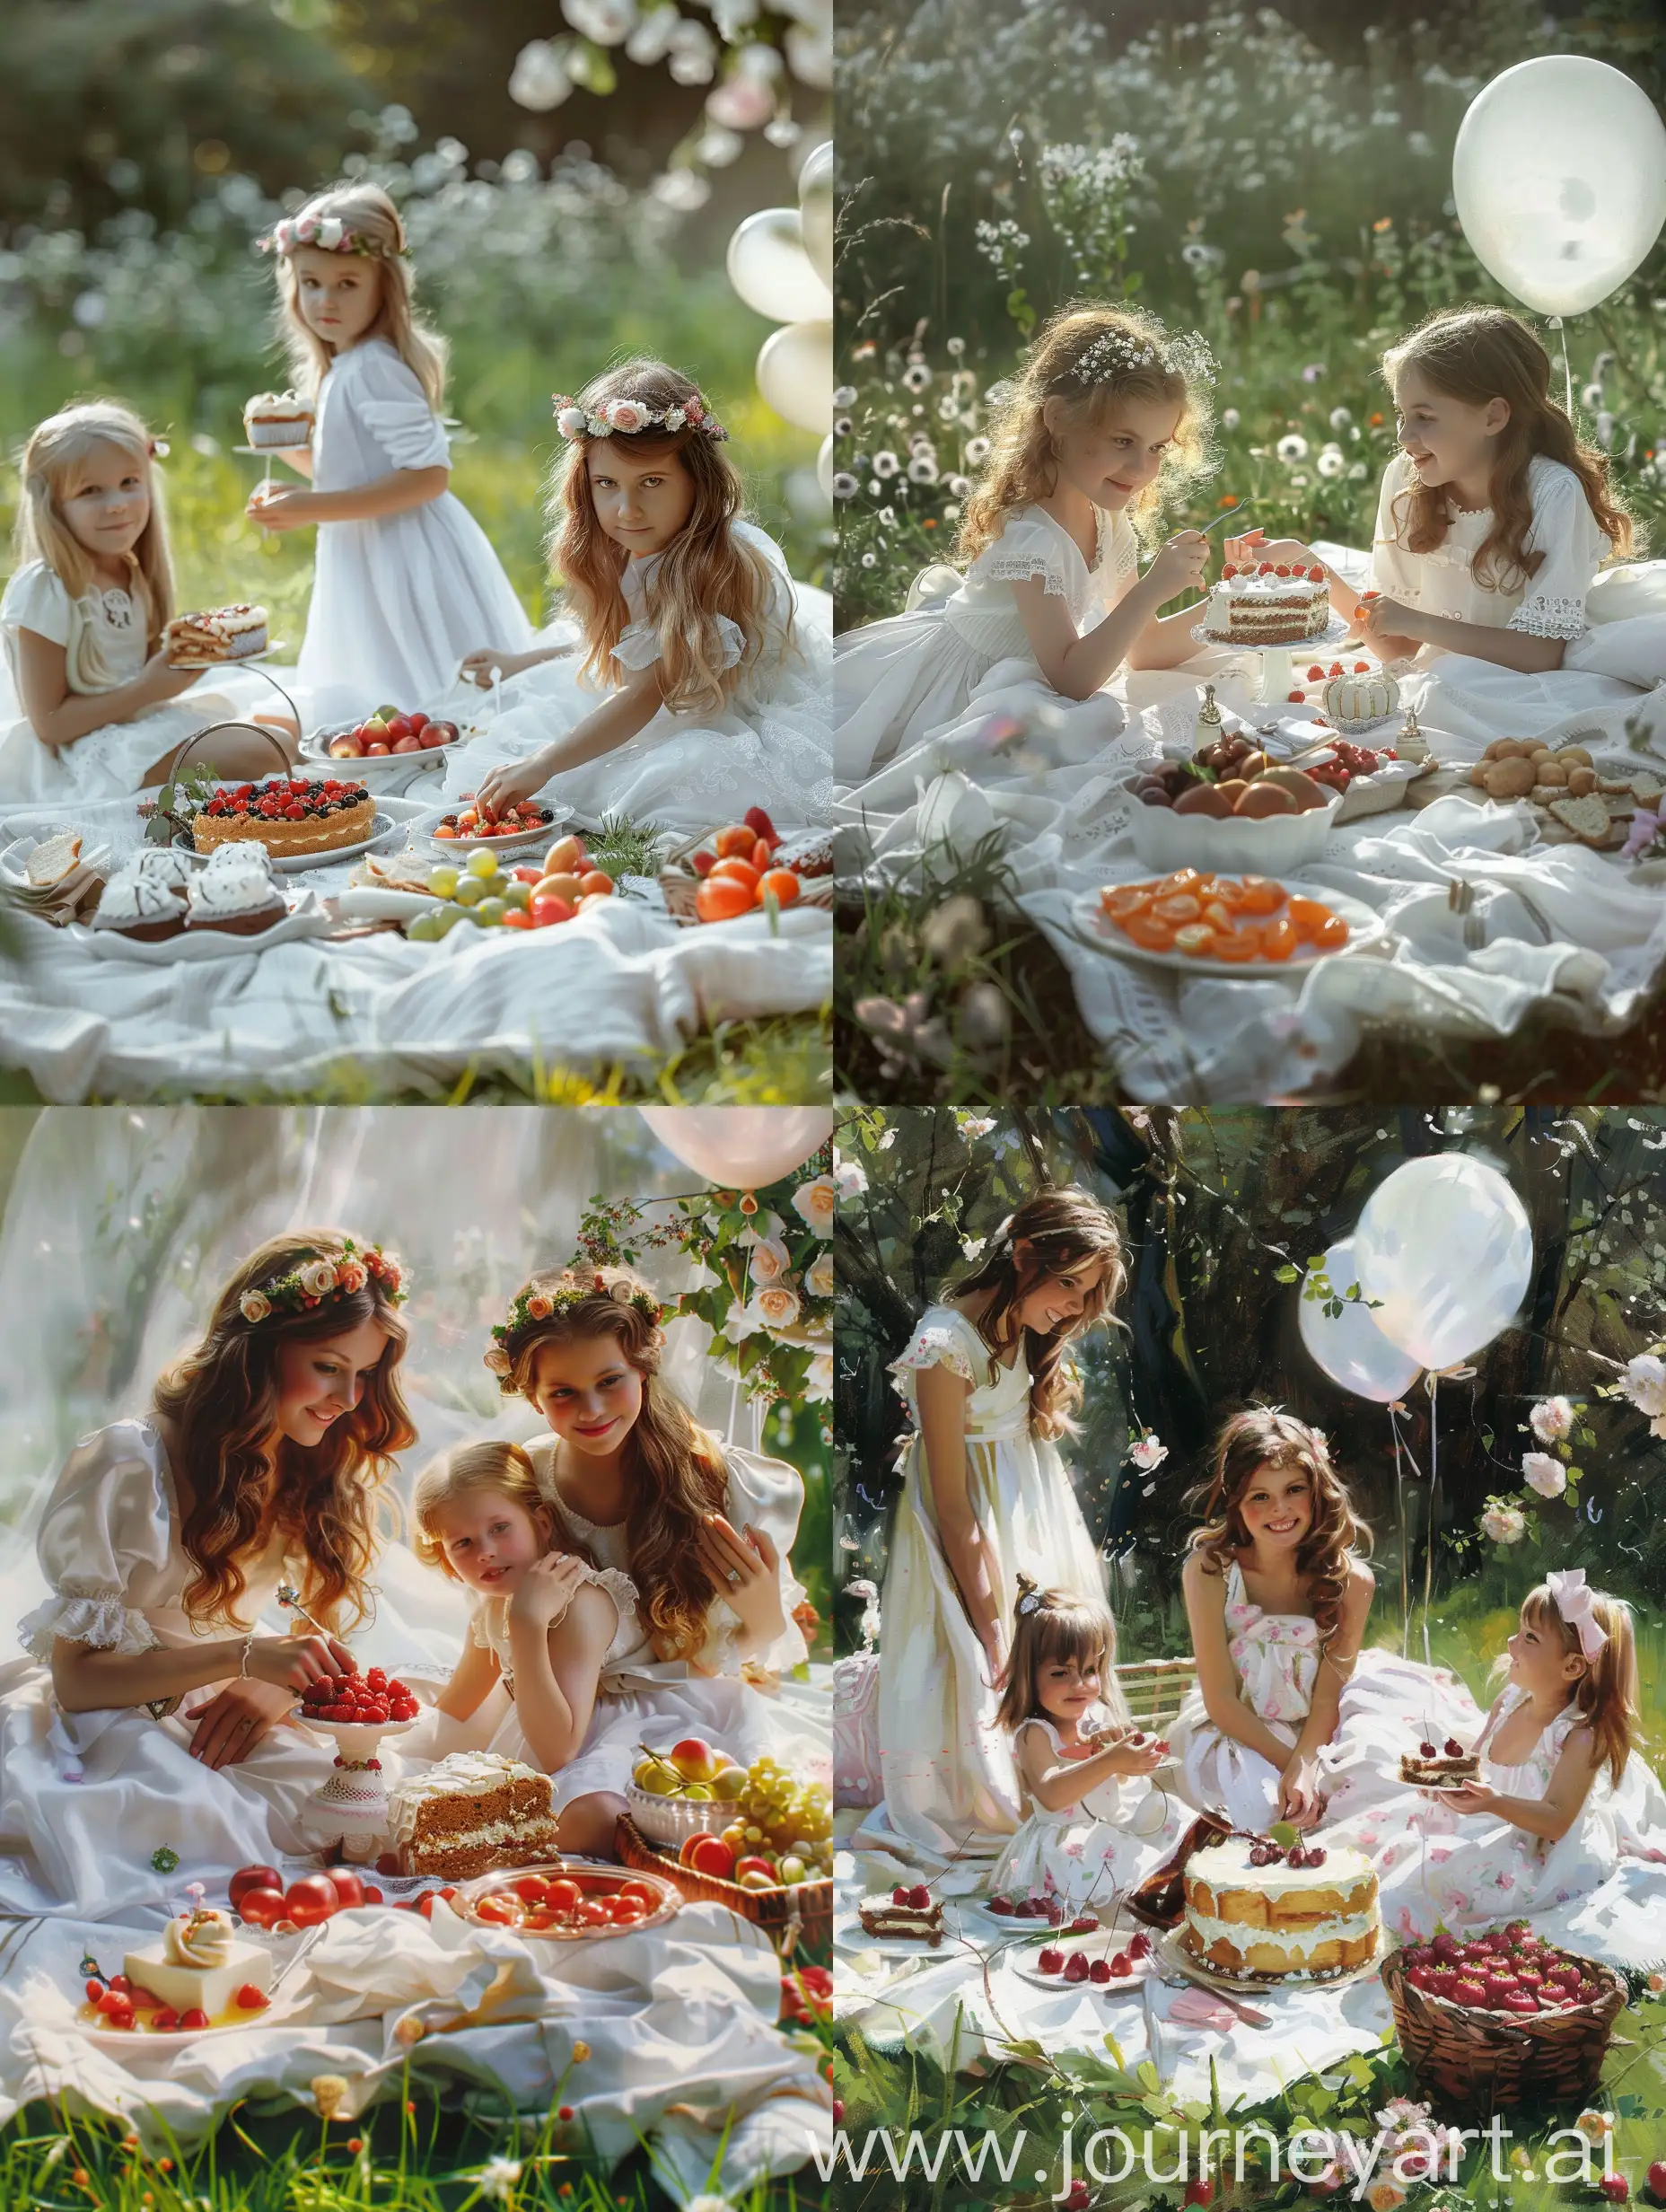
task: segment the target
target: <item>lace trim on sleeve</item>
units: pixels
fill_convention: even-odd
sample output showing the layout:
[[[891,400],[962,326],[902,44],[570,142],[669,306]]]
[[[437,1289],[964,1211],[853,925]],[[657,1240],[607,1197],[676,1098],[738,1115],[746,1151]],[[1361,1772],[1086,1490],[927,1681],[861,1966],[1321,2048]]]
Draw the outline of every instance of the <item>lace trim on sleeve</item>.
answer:
[[[1572,642],[1584,635],[1589,626],[1583,600],[1573,598],[1533,596],[1522,601],[1511,617],[1506,628],[1521,634]]]
[[[618,1569],[592,1570],[586,1578],[604,1592],[614,1603],[618,1616],[615,1633],[602,1659],[604,1669],[623,1657],[639,1640],[636,1616],[640,1594],[632,1578]]]
[[[1069,595],[1062,567],[1054,558],[1038,549],[1029,552],[1014,549],[1004,552],[995,550],[985,555],[980,573],[988,580],[1006,582],[1030,581],[1041,577],[1047,595],[1065,598]]]
[[[979,1383],[968,1352],[951,1327],[943,1323],[928,1323],[920,1327],[905,1352],[890,1365],[889,1372],[897,1379],[892,1386],[905,1394],[902,1378],[908,1374],[939,1363],[948,1367],[974,1388]]]
[[[79,1584],[71,1580],[65,1583],[55,1596],[26,1616],[19,1625],[19,1637],[26,1652],[43,1663],[50,1663],[54,1639],[60,1638],[132,1656],[155,1647],[158,1641],[143,1614],[126,1608],[123,1591],[115,1585]]]

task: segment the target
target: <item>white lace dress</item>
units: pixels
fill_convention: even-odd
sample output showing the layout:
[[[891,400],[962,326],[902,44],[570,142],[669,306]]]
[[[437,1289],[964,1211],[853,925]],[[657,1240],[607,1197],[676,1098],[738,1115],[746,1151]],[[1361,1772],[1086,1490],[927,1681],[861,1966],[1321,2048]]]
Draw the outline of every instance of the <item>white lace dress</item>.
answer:
[[[750,806],[764,806],[779,830],[823,825],[832,796],[829,703],[831,654],[830,612],[825,595],[794,584],[779,546],[756,525],[738,521],[733,533],[763,557],[772,586],[765,648],[721,712],[659,710],[641,732],[609,753],[553,777],[543,792],[592,823],[609,812],[693,834],[741,818]],[[491,768],[532,756],[595,710],[607,695],[580,681],[581,652],[541,665],[504,685],[503,711],[445,763],[448,798],[474,793]],[[630,619],[616,651],[622,666],[636,672],[660,658],[658,630],[649,616],[648,592],[661,556],[627,563],[620,582]],[[743,641],[737,625],[718,616],[723,666],[734,666]]]
[[[1021,1568],[1042,1588],[1063,1589],[1103,1605],[1105,1573],[1055,1445],[1030,1430],[1029,1372],[1022,1350],[1010,1368],[995,1364],[973,1323],[955,1307],[929,1307],[891,1372],[916,1424],[904,1459],[905,1483],[892,1528],[881,1605],[879,1730],[885,1803],[864,1825],[864,1841],[939,1858],[997,1856],[1022,1821],[1021,1790],[1010,1742],[995,1720],[996,1695],[986,1681],[987,1663],[939,1540],[927,1462],[917,1432],[916,1373],[941,1363],[973,1386],[965,1404],[968,1495],[987,1549],[988,1569],[1010,1645],[1016,1576]]]
[[[66,648],[68,689],[81,696],[95,696],[129,683],[140,675],[148,657],[143,610],[125,589],[94,590],[74,601],[59,577],[41,562],[31,562],[13,575],[0,601],[0,633],[5,653],[5,682],[0,697],[0,803],[36,806],[120,798],[139,793],[145,777],[195,733],[216,721],[247,714],[256,700],[249,687],[259,680],[220,671],[212,682],[201,677],[180,698],[132,721],[109,724],[54,751],[39,740],[22,708],[18,632],[26,629]]]
[[[293,1725],[279,1725],[241,1762],[212,1772],[189,1755],[189,1713],[212,1701],[222,1683],[190,1691],[172,1715],[144,1707],[68,1714],[58,1706],[48,1672],[55,1637],[127,1654],[241,1635],[270,1603],[285,1567],[281,1544],[247,1567],[242,1618],[187,1616],[181,1596],[194,1572],[180,1544],[178,1497],[162,1438],[150,1420],[127,1420],[86,1436],[72,1451],[46,1507],[37,1540],[39,1561],[54,1595],[19,1623],[18,1635],[31,1658],[0,1669],[0,1911],[38,1910],[42,1889],[68,1914],[94,1920],[176,1900],[189,1874],[222,1896],[232,1871],[314,1849],[297,1821],[303,1801],[329,1778],[334,1747]],[[153,1865],[155,1853],[172,1854],[172,1865]],[[13,1865],[22,1887],[11,1894]]]
[[[1137,542],[1126,515],[1100,512],[1096,557],[1091,567],[1069,531],[1039,505],[1009,515],[999,537],[971,563],[964,575],[943,566],[916,578],[909,610],[839,638],[835,657],[835,774],[844,812],[889,814],[913,802],[916,780],[959,764],[977,774],[977,735],[993,714],[1033,715],[1046,707],[1057,724],[1036,738],[1065,764],[1089,759],[1127,726],[1122,707],[1104,690],[1082,702],[1067,701],[1048,684],[1034,657],[1014,597],[1015,584],[1040,580],[1048,594],[1064,599],[1079,635],[1096,626],[1137,578]]]
[[[1531,736],[1584,711],[1597,713],[1640,695],[1635,685],[1586,670],[1581,660],[1592,650],[1586,598],[1610,547],[1592,514],[1577,478],[1564,465],[1538,455],[1530,463],[1528,483],[1533,514],[1527,548],[1546,556],[1533,576],[1502,587],[1485,585],[1475,575],[1472,559],[1494,524],[1491,508],[1457,514],[1442,545],[1419,555],[1400,542],[1394,504],[1413,482],[1410,462],[1398,454],[1384,472],[1372,553],[1321,543],[1315,549],[1341,572],[1409,607],[1449,619],[1567,641],[1563,666],[1541,674],[1524,674],[1476,657],[1424,645],[1401,680],[1403,697],[1430,730],[1465,741],[1458,747],[1442,747],[1442,757],[1475,759],[1495,736]],[[1659,678],[1666,680],[1665,652]]]
[[[315,723],[348,718],[384,703],[423,708],[452,691],[462,657],[479,646],[523,651],[533,642],[530,623],[485,533],[455,495],[448,491],[434,501],[381,518],[318,524],[313,589],[297,672]],[[450,465],[449,442],[414,373],[386,339],[368,339],[337,357],[320,384],[314,436],[312,489],[353,490],[398,470]]]
[[[988,1895],[1054,1896],[1076,1908],[1103,1909],[1160,1865],[1177,1846],[1191,1812],[1144,1777],[1111,1777],[1102,1780],[1074,1804],[1054,1812],[1030,1801],[1026,1817],[982,1885]],[[1054,1723],[1039,1715],[1022,1722],[1013,1738],[1014,1752],[1026,1731],[1038,1730],[1047,1738],[1057,1761],[1092,1755],[1066,1753]],[[1083,1731],[1109,1723],[1109,1712],[1100,1707],[1080,1725]]]

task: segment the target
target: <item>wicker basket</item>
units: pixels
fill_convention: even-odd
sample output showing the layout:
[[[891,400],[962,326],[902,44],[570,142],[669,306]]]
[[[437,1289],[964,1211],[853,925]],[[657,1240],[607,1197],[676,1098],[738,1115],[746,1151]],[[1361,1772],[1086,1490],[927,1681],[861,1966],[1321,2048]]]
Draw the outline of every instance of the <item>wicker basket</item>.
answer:
[[[831,1941],[832,1883],[827,1880],[758,1891],[697,1872],[653,1848],[627,1813],[619,1817],[617,1832],[619,1856],[626,1865],[671,1882],[688,1900],[720,1902],[765,1930],[785,1959],[794,1948],[825,1950]]]
[[[1595,2096],[1614,2021],[1626,2002],[1626,1984],[1611,1967],[1567,1953],[1600,1987],[1599,1997],[1584,2006],[1534,2015],[1511,2016],[1457,2004],[1412,1985],[1406,1978],[1405,1953],[1398,1949],[1384,1961],[1379,1972],[1392,2006],[1400,2046],[1422,2089],[1441,2112],[1483,2119],[1494,2111],[1571,2103],[1588,2106]]]
[[[680,866],[669,865],[661,871],[658,880],[669,913],[681,926],[697,924],[696,897],[701,878]],[[800,894],[794,904],[831,908],[834,902],[834,878],[830,875],[802,878]]]

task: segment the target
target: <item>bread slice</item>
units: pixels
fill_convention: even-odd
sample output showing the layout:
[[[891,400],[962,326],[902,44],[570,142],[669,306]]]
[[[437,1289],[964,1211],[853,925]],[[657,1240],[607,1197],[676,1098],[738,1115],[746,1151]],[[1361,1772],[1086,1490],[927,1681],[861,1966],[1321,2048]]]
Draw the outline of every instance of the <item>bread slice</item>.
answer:
[[[1557,798],[1548,811],[1582,842],[1594,846],[1606,843],[1612,827],[1609,808],[1596,794],[1578,798]]]
[[[66,831],[39,844],[29,856],[25,866],[26,878],[31,886],[39,889],[49,889],[62,882],[75,872],[79,864],[83,840],[79,833]]]

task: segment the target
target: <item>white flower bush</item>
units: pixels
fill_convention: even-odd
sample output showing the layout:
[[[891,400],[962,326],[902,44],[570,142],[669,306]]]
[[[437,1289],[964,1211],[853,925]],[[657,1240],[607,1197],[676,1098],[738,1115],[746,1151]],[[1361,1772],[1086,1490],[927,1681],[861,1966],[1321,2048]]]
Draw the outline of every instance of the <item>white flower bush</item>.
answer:
[[[1575,1418],[1574,1408],[1566,1397],[1556,1396],[1535,1404],[1530,1412],[1529,1423],[1533,1434],[1544,1444],[1565,1440],[1572,1433]]]
[[[1513,1545],[1521,1541],[1526,1533],[1526,1518],[1520,1509],[1495,1501],[1482,1513],[1480,1523],[1483,1532],[1493,1541],[1502,1546]]]
[[[1567,1471],[1562,1462],[1545,1453],[1530,1452],[1524,1455],[1522,1462],[1523,1477],[1529,1487],[1541,1497],[1554,1498],[1562,1496],[1567,1488]]]

